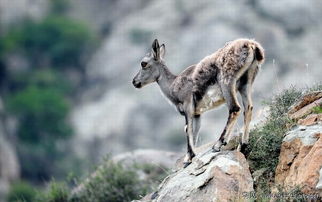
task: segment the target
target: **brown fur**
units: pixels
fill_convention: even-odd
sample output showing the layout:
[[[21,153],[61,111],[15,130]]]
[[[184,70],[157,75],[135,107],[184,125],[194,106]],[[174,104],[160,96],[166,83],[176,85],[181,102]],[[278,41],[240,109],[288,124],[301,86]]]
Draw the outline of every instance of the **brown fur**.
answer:
[[[264,61],[264,51],[260,44],[253,40],[245,39],[238,39],[233,41],[226,43],[224,47],[203,59],[197,64],[192,76],[195,85],[194,88],[198,88],[204,85],[205,82],[209,79],[210,75],[217,75],[213,72],[220,71],[220,76],[224,83],[229,83],[233,79],[237,80],[241,75],[243,68],[247,62],[251,62],[256,58],[260,66]]]
[[[163,59],[165,52],[165,47],[163,43],[160,47],[157,40],[154,40],[152,47],[152,52],[143,58],[141,64],[142,68],[134,78],[132,83],[135,87],[140,88],[152,82],[156,81],[160,87],[164,95],[174,104],[181,115],[185,116],[185,130],[187,137],[187,154],[184,162],[187,166],[195,155],[194,148],[200,126],[200,116],[203,112],[208,111],[226,102],[229,112],[228,120],[225,127],[218,141],[213,147],[213,151],[219,151],[221,147],[226,141],[241,111],[241,107],[237,98],[238,91],[241,96],[244,109],[244,131],[240,147],[242,151],[248,143],[249,135],[249,124],[251,120],[253,105],[252,106],[251,92],[253,83],[260,65],[264,62],[264,51],[260,44],[253,40],[245,39],[238,39],[233,41],[226,43],[224,47],[201,60],[198,64],[190,66],[177,76],[172,74],[165,64]]]

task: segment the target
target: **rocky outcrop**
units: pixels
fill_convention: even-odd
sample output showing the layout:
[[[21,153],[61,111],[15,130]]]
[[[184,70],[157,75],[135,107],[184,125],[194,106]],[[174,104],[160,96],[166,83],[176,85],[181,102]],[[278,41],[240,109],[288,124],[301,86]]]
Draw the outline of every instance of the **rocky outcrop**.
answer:
[[[304,95],[300,98],[298,102],[291,106],[290,110],[289,110],[288,114],[290,118],[296,120],[301,118],[312,113],[315,107],[322,106],[322,92],[320,91],[316,91]]]
[[[276,169],[275,180],[276,184],[281,185],[288,190],[296,188],[300,188],[303,193],[310,194],[319,194],[322,196],[322,125],[322,114],[314,114],[314,108],[322,105],[322,91],[317,91],[302,96],[297,103],[290,107],[288,114],[290,118],[297,122],[298,126],[294,129],[288,132],[284,138],[281,147],[281,151],[279,159],[279,163]]]
[[[300,188],[303,193],[310,194],[322,194],[321,178],[322,160],[322,125],[307,126],[309,127],[302,126],[298,127],[292,131],[288,132],[284,139],[281,147],[281,151],[279,159],[279,163],[276,170],[275,180],[276,184],[281,185],[286,189],[291,190],[289,189]]]
[[[244,155],[236,151],[225,151],[214,153],[208,148],[207,150],[202,152],[194,158],[192,163],[186,168],[180,168],[164,179],[156,192],[143,198],[141,201],[148,201],[159,202],[163,201],[190,202],[226,201],[235,200],[242,201],[246,200],[243,196],[244,193],[253,191],[253,181]]]

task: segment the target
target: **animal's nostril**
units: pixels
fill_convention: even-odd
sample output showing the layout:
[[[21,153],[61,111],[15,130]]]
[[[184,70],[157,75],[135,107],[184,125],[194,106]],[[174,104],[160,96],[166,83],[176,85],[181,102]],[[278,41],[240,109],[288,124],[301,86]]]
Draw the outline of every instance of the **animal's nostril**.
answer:
[[[140,88],[141,86],[141,82],[138,82],[133,79],[132,83],[136,88]]]

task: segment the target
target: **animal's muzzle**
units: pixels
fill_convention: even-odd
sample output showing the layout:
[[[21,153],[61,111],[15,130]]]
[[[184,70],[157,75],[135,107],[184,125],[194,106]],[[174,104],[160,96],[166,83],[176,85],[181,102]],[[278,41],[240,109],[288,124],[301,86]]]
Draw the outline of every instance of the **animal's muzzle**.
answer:
[[[142,86],[141,82],[138,82],[134,79],[133,78],[132,84],[133,84],[135,88],[141,88]]]

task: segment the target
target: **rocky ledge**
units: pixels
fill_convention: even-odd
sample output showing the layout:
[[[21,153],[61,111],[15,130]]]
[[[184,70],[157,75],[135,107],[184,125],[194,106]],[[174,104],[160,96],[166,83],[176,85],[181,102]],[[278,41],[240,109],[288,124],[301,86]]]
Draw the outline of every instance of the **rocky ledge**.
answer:
[[[215,153],[211,152],[210,148],[207,148],[199,153],[193,160],[193,161],[189,166],[184,169],[180,167],[172,174],[165,178],[159,187],[157,191],[139,200],[143,202],[151,201],[155,202],[164,201],[206,202],[209,201],[227,201],[234,199],[240,201],[247,200],[242,197],[246,193],[253,191],[253,180],[249,171],[248,163],[242,153],[235,151],[224,151]]]

